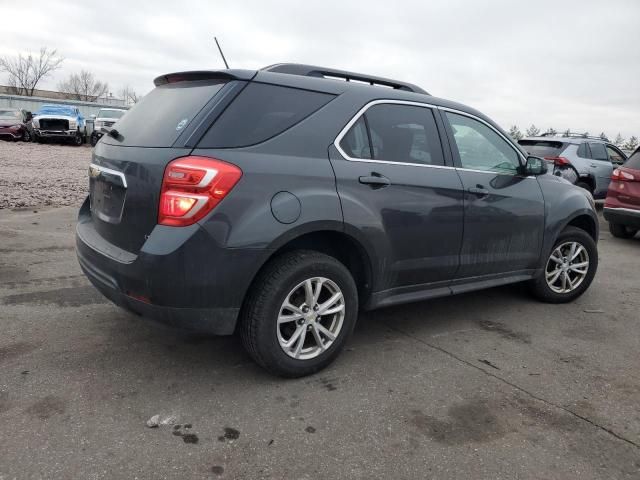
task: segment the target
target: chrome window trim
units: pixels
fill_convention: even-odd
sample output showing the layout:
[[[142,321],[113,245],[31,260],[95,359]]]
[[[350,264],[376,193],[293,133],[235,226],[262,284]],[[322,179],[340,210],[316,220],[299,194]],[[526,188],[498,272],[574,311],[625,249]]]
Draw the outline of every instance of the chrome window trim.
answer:
[[[91,163],[89,167],[89,176],[94,178],[98,176],[102,172],[112,175],[120,177],[123,183],[124,188],[128,188],[126,178],[123,172],[118,171],[105,167],[92,163]]]
[[[379,159],[363,159],[351,157],[341,148],[340,143],[344,137],[351,128],[369,108],[376,105],[383,104],[394,104],[414,106],[441,110],[463,115],[479,121],[491,129],[507,142],[512,149],[517,153],[518,157],[526,162],[524,156],[520,150],[516,148],[512,142],[490,124],[484,120],[472,114],[459,110],[427,103],[403,100],[383,99],[371,101],[361,108],[340,131],[334,141],[333,144],[343,158],[349,161],[358,162],[398,165],[413,166],[431,168],[461,170],[482,173],[488,173],[519,176],[517,173],[505,173],[486,170],[478,170],[461,167],[453,167],[445,165],[432,165],[419,163],[401,162],[397,162]],[[536,178],[528,176],[522,178]]]

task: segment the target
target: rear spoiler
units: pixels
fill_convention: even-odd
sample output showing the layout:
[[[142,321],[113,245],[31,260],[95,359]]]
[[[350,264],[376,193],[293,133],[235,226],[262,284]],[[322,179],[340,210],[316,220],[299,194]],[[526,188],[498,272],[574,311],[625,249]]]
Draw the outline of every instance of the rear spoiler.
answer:
[[[192,71],[171,73],[159,76],[154,79],[154,85],[157,86],[174,83],[189,81],[210,80],[222,80],[226,81],[237,80],[241,80],[250,81],[258,72],[254,70],[231,69],[229,70],[203,71]]]

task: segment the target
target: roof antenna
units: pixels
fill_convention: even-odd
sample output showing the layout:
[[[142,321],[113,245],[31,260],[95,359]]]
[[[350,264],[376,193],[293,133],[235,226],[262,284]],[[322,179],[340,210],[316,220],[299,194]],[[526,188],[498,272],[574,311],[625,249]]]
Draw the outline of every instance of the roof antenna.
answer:
[[[214,36],[214,39],[220,54],[222,58],[225,65],[226,69],[229,69],[229,67],[225,57],[219,43],[217,39],[218,38]]]

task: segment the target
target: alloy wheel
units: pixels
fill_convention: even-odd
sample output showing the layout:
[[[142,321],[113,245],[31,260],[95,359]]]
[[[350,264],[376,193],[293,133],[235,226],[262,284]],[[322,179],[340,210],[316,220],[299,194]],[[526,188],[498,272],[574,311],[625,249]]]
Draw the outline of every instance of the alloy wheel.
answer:
[[[551,254],[548,260],[545,271],[545,278],[548,286],[553,292],[563,294],[570,293],[580,286],[588,274],[590,265],[588,252],[584,246],[578,242],[574,241],[570,241],[561,244],[556,247]]]
[[[307,360],[315,358],[331,347],[339,335],[342,328],[345,316],[345,303],[343,293],[336,283],[326,277],[314,277],[301,282],[291,290],[280,307],[277,322],[277,336],[281,348],[290,357],[301,360]]]

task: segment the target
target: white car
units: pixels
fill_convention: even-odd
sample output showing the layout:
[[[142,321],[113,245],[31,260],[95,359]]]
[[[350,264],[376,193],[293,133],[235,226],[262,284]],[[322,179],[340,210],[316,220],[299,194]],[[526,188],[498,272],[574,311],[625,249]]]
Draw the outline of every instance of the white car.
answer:
[[[94,146],[104,133],[100,130],[104,127],[107,128],[113,127],[117,120],[125,114],[127,110],[112,108],[103,108],[99,110],[98,115],[94,117],[94,129],[91,135],[91,145]]]

